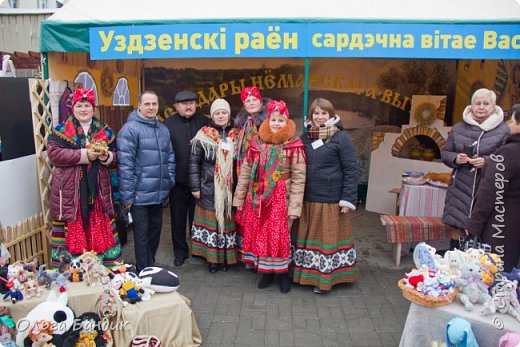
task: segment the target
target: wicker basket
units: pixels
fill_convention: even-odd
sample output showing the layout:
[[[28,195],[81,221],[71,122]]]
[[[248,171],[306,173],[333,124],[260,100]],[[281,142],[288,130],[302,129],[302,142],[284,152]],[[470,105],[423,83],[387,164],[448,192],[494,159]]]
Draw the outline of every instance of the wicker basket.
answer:
[[[442,297],[438,298],[429,296],[422,293],[414,289],[405,286],[403,278],[398,283],[399,288],[401,289],[404,297],[410,301],[417,304],[428,307],[433,308],[439,307],[447,305],[451,303],[455,300],[456,296],[459,292],[459,287],[455,288],[454,292]]]

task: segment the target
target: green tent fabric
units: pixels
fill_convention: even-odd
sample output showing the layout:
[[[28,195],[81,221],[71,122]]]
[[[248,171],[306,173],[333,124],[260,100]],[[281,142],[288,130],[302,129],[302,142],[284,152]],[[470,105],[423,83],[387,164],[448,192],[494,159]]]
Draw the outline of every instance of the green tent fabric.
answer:
[[[41,52],[89,52],[89,27],[110,26],[163,24],[180,23],[184,24],[217,23],[264,23],[268,22],[281,23],[348,23],[352,22],[361,23],[472,23],[491,24],[520,23],[520,3],[516,0],[489,1],[485,0],[394,0],[390,1],[372,0],[324,0],[317,2],[294,0],[264,0],[260,2],[251,2],[236,0],[221,0],[217,2],[213,0],[182,1],[160,0],[72,0],[42,23],[41,38]]]

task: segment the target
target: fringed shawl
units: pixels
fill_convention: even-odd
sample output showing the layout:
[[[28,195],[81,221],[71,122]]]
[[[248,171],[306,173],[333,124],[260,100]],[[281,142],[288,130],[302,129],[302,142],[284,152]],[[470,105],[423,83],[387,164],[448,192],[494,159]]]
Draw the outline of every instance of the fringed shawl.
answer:
[[[289,119],[287,125],[279,131],[274,134],[271,130],[267,120],[261,125],[258,135],[254,136],[247,154],[247,159],[252,165],[249,190],[252,194],[252,207],[260,213],[262,206],[268,206],[273,198],[272,193],[277,183],[282,177],[282,169],[284,161],[291,163],[295,157],[305,159],[304,146],[301,140],[295,136],[295,125],[293,121]]]
[[[222,234],[225,224],[225,216],[231,218],[232,202],[233,172],[233,162],[236,151],[236,146],[239,133],[238,129],[234,128],[229,130],[225,139],[221,135],[217,129],[211,126],[205,126],[198,131],[192,142],[192,150],[194,150],[196,145],[200,144],[207,158],[215,159],[214,185],[215,189],[215,212],[219,230]],[[230,146],[224,150],[223,145],[227,147],[226,143]]]

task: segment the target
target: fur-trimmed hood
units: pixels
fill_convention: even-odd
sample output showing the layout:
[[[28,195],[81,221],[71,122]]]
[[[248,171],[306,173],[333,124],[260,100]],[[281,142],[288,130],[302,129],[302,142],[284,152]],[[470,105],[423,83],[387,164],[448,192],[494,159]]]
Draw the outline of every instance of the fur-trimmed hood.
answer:
[[[463,120],[468,124],[477,126],[484,131],[488,131],[494,129],[500,125],[504,120],[504,115],[503,111],[500,106],[496,106],[495,112],[490,115],[483,123],[479,123],[473,118],[473,114],[471,110],[471,106],[467,106],[463,113]]]
[[[296,133],[296,127],[295,123],[291,119],[287,119],[287,125],[274,134],[270,128],[268,119],[266,119],[261,125],[258,133],[260,140],[265,143],[274,144],[279,144],[288,140],[294,137]]]

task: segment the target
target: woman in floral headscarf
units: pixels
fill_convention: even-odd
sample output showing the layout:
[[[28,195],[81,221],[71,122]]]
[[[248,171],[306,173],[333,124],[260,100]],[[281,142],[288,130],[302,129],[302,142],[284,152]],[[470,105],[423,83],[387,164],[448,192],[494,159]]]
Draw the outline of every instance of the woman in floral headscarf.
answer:
[[[55,267],[59,266],[58,248],[65,245],[72,255],[78,255],[86,251],[95,251],[103,260],[104,265],[111,266],[121,258],[121,248],[112,218],[114,214],[109,169],[116,167],[115,135],[111,128],[94,117],[95,103],[95,94],[91,89],[76,89],[72,99],[73,114],[54,129],[48,139],[48,155],[53,168],[53,177],[50,198],[50,210],[53,221],[51,263]]]
[[[305,183],[305,165],[304,146],[300,139],[295,137],[296,127],[290,116],[284,101],[272,101],[267,104],[268,117],[260,126],[258,134],[253,137],[244,158],[233,201],[233,205],[242,211],[242,224],[244,235],[242,246],[243,258],[247,268],[256,268],[263,276],[258,284],[258,288],[267,288],[273,281],[275,273],[280,275],[280,292],[285,293],[290,292],[290,281],[288,275],[288,270],[290,258],[290,241],[289,228],[292,221],[300,216]]]

